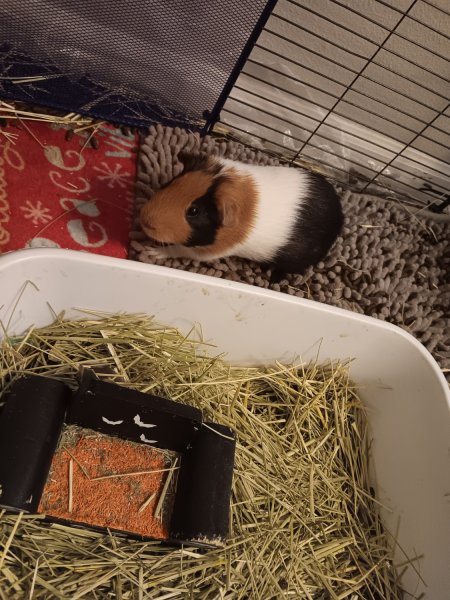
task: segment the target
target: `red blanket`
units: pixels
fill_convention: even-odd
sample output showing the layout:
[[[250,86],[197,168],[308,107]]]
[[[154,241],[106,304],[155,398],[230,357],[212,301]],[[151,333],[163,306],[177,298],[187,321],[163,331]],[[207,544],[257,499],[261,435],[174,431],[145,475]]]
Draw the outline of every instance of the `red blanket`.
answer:
[[[98,141],[98,148],[94,149],[88,139],[91,129],[74,135],[70,141],[66,141],[66,129],[54,124],[24,121],[21,130],[11,126],[0,130],[0,253],[27,247],[49,246],[82,250],[107,255],[126,258],[133,200],[136,169],[136,136],[127,136],[113,126],[105,125],[97,130],[95,137]]]

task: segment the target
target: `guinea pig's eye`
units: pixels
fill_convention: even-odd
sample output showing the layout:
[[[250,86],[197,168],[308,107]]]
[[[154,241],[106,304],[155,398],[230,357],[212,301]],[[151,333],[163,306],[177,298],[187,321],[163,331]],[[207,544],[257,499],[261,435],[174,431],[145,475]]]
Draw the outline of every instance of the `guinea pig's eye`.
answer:
[[[187,217],[191,218],[196,217],[199,213],[199,208],[197,207],[198,206],[192,205],[187,209],[186,213]]]

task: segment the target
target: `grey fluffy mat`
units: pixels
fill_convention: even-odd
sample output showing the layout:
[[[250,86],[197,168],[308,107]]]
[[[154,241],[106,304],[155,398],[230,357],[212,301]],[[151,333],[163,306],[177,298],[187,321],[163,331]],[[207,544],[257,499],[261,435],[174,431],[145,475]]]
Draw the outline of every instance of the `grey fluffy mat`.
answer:
[[[176,158],[181,149],[203,151],[257,164],[277,164],[277,160],[235,142],[206,137],[202,139],[186,131],[158,126],[152,129],[141,145],[139,159],[136,210],[136,217],[131,235],[130,258],[242,282],[279,291],[304,298],[308,298],[389,321],[406,329],[417,337],[428,349],[444,369],[450,369],[450,223],[423,220],[396,203],[371,196],[346,193],[341,197],[346,219],[343,234],[325,260],[307,271],[303,276],[291,275],[278,284],[269,284],[268,274],[256,264],[235,257],[202,264],[195,261],[169,259],[154,261],[147,253],[149,245],[139,228],[137,216],[140,207],[155,190],[181,172],[181,167]]]

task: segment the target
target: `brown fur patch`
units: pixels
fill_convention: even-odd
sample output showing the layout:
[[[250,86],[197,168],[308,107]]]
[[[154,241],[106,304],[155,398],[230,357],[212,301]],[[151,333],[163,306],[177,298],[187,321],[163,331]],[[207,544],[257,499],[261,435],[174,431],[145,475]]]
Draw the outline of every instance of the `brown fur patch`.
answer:
[[[186,210],[192,202],[206,193],[213,181],[213,177],[210,173],[202,171],[193,171],[182,175],[176,179],[165,188],[159,191],[143,206],[140,216],[141,225],[146,234],[156,241],[171,244],[185,244],[188,240],[191,233],[191,228],[185,217]]]
[[[219,255],[226,254],[230,249],[243,242],[254,225],[256,218],[256,213],[258,194],[255,184],[251,176],[240,174],[238,170],[234,168],[224,170],[225,179],[218,187],[216,194],[218,208],[224,223],[219,229],[214,244],[202,247],[195,247],[195,251],[199,257],[213,253]]]

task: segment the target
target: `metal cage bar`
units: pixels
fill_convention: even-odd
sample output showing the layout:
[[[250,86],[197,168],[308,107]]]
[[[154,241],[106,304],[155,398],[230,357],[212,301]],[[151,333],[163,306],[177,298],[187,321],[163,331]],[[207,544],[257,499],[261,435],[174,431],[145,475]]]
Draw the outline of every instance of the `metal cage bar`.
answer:
[[[344,0],[280,0],[247,61],[222,111],[220,124],[247,141],[254,139],[258,147],[268,148],[292,163],[322,165],[326,173],[340,181],[359,178],[356,189],[368,191],[384,188],[399,194],[410,204],[442,211],[450,204],[450,12],[446,9],[445,0],[413,0],[401,8],[385,0],[366,0],[364,6]]]

